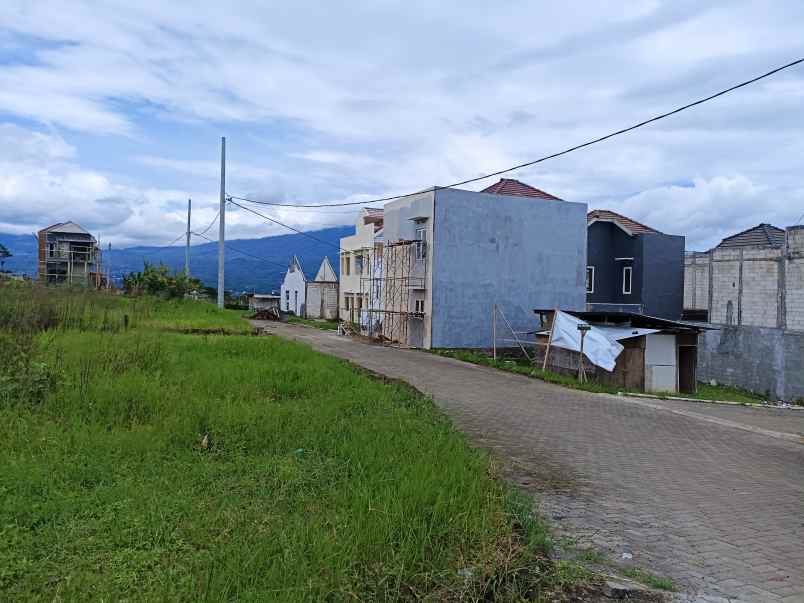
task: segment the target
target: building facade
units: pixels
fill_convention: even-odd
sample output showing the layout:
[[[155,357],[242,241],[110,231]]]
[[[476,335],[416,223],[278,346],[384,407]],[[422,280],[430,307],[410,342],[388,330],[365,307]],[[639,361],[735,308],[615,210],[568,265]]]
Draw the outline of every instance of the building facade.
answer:
[[[706,252],[688,252],[685,259],[684,304],[686,317],[707,321],[720,329],[705,333],[699,353],[699,374],[701,378],[746,388],[778,399],[793,400],[804,398],[804,226],[795,226],[783,229],[767,224],[761,224],[723,240],[718,246]]]
[[[72,286],[101,286],[100,253],[97,240],[81,226],[73,222],[57,223],[37,232],[38,246],[38,277],[41,282],[52,284],[66,284]]]
[[[299,259],[294,255],[290,263],[283,281],[280,288],[280,306],[282,311],[292,313],[298,316],[305,316],[306,298],[306,288],[307,280]]]
[[[588,253],[586,272],[586,297],[589,310],[614,311],[624,311],[676,320],[681,317],[683,308],[684,252],[685,240],[683,236],[667,235],[627,217],[608,210],[594,210],[588,213],[587,237]]]
[[[314,279],[308,282],[305,300],[307,317],[315,319],[321,318],[331,320],[338,319],[338,278],[327,256],[325,256]]]
[[[376,208],[364,208],[359,212],[355,225],[355,234],[341,239],[340,270],[338,313],[340,320],[361,325],[365,328],[372,330],[380,325],[369,325],[368,321],[381,311],[382,297],[377,282],[382,270],[384,211]],[[370,306],[376,309],[371,317],[364,311]]]
[[[368,299],[367,324],[382,323],[372,334],[404,345],[427,348],[484,348],[492,346],[492,309],[495,305],[504,313],[514,330],[531,330],[533,326],[532,308],[545,306],[581,310],[585,307],[584,274],[586,255],[586,204],[566,202],[515,180],[504,179],[483,192],[436,188],[390,202],[384,207],[382,272],[369,281],[382,292],[377,309]]]

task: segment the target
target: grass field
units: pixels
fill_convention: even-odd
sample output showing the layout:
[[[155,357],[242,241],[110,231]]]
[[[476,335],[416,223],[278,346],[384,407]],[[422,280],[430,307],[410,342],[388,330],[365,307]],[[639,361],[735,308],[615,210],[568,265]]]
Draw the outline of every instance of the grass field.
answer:
[[[532,501],[505,488],[485,454],[472,450],[429,401],[405,386],[380,382],[340,361],[278,338],[204,333],[248,333],[250,327],[233,312],[221,312],[204,302],[168,302],[144,298],[134,300],[63,291],[50,291],[0,288],[0,354],[15,361],[0,365],[0,600],[387,600],[424,598],[434,600],[520,600],[567,588],[584,575],[575,568],[549,562],[547,529],[531,511]]]

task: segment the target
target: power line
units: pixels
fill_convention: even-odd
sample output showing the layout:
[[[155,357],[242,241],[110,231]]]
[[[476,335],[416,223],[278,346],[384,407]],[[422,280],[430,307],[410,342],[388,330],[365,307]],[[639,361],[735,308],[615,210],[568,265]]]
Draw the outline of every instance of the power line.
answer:
[[[244,251],[232,246],[230,243],[226,242],[224,244],[227,248],[232,250],[243,255],[247,256],[278,266],[284,270],[287,269],[287,265],[253,254],[249,252]],[[191,234],[202,238],[212,243],[216,243],[218,242],[200,233],[192,232]]]
[[[220,215],[220,210],[218,210],[218,211],[213,219],[207,227],[202,231],[201,230],[201,234],[204,234],[208,232],[217,221]],[[199,233],[194,233],[197,234]]]
[[[797,65],[804,63],[804,58],[800,58],[755,77],[708,96],[689,103],[677,108],[608,134],[543,157],[507,168],[443,186],[436,186],[431,190],[445,189],[472,183],[492,177],[501,175],[546,161],[604,141],[629,132],[687,110],[754,83]],[[258,201],[232,195],[228,196],[232,199],[263,205],[286,207],[321,208],[362,205],[384,202],[409,197],[424,191],[418,191],[411,193],[372,199],[365,201],[345,202],[341,203],[308,205]]]
[[[308,233],[291,226],[267,216],[250,208],[240,204],[232,200],[232,196],[230,196],[230,203],[242,209],[258,216],[266,220],[288,229],[323,244],[336,248],[339,252],[342,251],[339,245],[336,245],[328,241],[326,241]]]

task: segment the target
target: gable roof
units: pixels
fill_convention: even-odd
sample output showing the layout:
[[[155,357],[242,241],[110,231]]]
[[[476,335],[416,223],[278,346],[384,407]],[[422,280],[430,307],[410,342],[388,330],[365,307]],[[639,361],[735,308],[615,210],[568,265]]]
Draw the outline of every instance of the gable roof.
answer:
[[[94,237],[86,230],[75,222],[67,221],[69,222],[57,223],[52,225],[41,230],[40,232],[50,232],[68,234],[77,234],[89,236],[94,240]]]
[[[524,196],[550,200],[562,201],[562,199],[517,180],[502,178],[497,183],[493,184],[482,190],[480,192],[484,193],[501,195]]]
[[[314,282],[337,282],[338,278],[327,256],[324,256],[318,271],[314,279]]]
[[[289,264],[288,269],[286,273],[286,278],[290,273],[298,271],[300,273],[303,280],[306,281],[307,279],[299,259],[295,254],[291,260]]]
[[[761,246],[778,248],[783,246],[785,237],[785,231],[770,224],[762,223],[761,224],[725,238],[717,245],[717,248],[742,247],[745,246]]]
[[[589,226],[596,222],[609,222],[613,223],[630,235],[646,234],[650,233],[655,234],[662,234],[661,232],[630,218],[609,210],[601,209],[603,210],[593,210],[587,213],[587,225]]]

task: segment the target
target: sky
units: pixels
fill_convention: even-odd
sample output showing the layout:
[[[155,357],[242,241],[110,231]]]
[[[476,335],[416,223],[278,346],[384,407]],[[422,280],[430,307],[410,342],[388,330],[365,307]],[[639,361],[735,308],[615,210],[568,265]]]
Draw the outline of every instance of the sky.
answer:
[[[425,2],[357,1],[342,5],[325,2],[79,2],[5,0],[0,5],[0,232],[27,234],[55,222],[74,220],[116,246],[168,244],[185,230],[187,198],[193,198],[193,229],[203,229],[215,216],[218,204],[220,136],[227,136],[227,193],[261,200],[294,203],[336,203],[404,193],[466,179],[540,157],[645,119],[804,56],[804,3],[797,1],[657,2]],[[687,249],[708,249],[723,237],[763,222],[783,227],[796,223],[804,212],[804,65],[704,105],[613,140],[508,175],[565,199],[620,212],[667,233],[687,236]],[[354,223],[355,209],[265,209],[271,217],[305,230]],[[227,238],[249,238],[288,232],[234,207],[227,211]],[[478,191],[498,178],[465,187]]]

